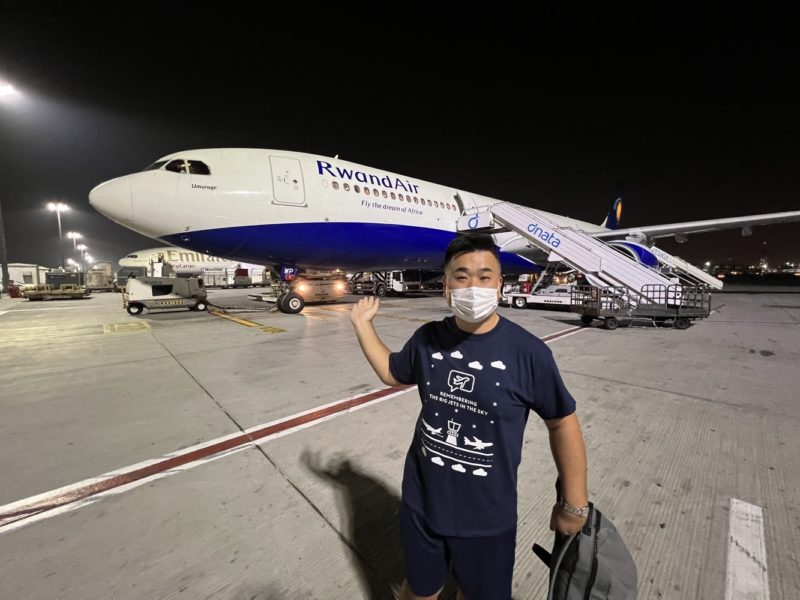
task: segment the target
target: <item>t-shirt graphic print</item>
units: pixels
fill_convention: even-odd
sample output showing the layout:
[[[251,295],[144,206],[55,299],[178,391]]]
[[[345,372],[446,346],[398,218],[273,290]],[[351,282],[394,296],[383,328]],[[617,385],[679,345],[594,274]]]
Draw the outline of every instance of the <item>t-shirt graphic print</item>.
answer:
[[[516,473],[520,460],[524,430],[530,409],[546,419],[561,418],[575,411],[575,403],[563,384],[548,347],[536,337],[504,318],[489,333],[474,335],[458,330],[453,316],[438,322],[429,323],[417,330],[401,351],[390,356],[390,368],[394,378],[403,383],[417,383],[422,404],[413,441],[407,455],[403,483],[403,502],[424,516],[432,529],[443,535],[462,536],[493,535],[513,528],[516,523]]]

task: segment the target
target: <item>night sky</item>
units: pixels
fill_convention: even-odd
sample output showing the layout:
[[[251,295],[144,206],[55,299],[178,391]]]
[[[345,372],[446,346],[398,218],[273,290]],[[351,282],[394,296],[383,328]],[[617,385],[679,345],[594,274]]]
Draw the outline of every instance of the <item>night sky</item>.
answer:
[[[799,209],[800,121],[796,88],[800,58],[796,37],[799,10],[796,4],[712,3],[705,8],[658,2],[658,7],[628,9],[614,3],[595,3],[594,8],[513,8],[462,3],[290,4],[295,8],[277,9],[270,3],[219,2],[56,3],[0,1],[0,75],[25,93],[24,99],[0,104],[0,197],[4,211],[9,261],[58,265],[57,218],[44,208],[47,200],[62,199],[74,209],[63,215],[64,231],[81,231],[95,259],[115,261],[130,251],[158,244],[106,220],[88,205],[88,191],[102,181],[141,169],[162,155],[190,148],[247,147],[285,149],[340,157],[358,163],[599,223],[619,192],[624,198],[623,227]],[[658,245],[691,261],[800,261],[800,224],[755,228],[747,239],[734,232],[690,236],[688,243],[662,242]]]

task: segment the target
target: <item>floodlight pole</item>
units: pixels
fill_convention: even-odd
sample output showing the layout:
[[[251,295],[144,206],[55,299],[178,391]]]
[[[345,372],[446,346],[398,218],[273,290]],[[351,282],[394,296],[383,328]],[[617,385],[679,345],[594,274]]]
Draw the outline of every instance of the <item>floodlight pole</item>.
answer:
[[[8,266],[3,216],[2,213],[2,200],[0,197],[0,272],[2,275],[2,292],[8,293],[10,284],[10,278]]]

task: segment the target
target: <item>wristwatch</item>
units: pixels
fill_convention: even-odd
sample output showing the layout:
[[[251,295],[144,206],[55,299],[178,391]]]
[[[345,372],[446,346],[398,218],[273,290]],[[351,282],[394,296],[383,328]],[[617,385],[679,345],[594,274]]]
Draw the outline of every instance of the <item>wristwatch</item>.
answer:
[[[557,504],[557,506],[566,512],[580,517],[585,518],[589,516],[589,506],[576,507],[569,504],[564,500],[562,498]]]

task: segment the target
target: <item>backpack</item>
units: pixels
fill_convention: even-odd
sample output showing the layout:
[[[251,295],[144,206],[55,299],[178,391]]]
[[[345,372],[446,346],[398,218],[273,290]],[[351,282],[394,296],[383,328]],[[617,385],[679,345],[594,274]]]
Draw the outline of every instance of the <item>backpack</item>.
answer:
[[[637,573],[635,564],[615,527],[602,513],[589,502],[590,510],[586,523],[581,531],[570,536],[556,532],[552,554],[535,543],[532,550],[550,569],[550,582],[547,600],[635,600],[637,593]]]

